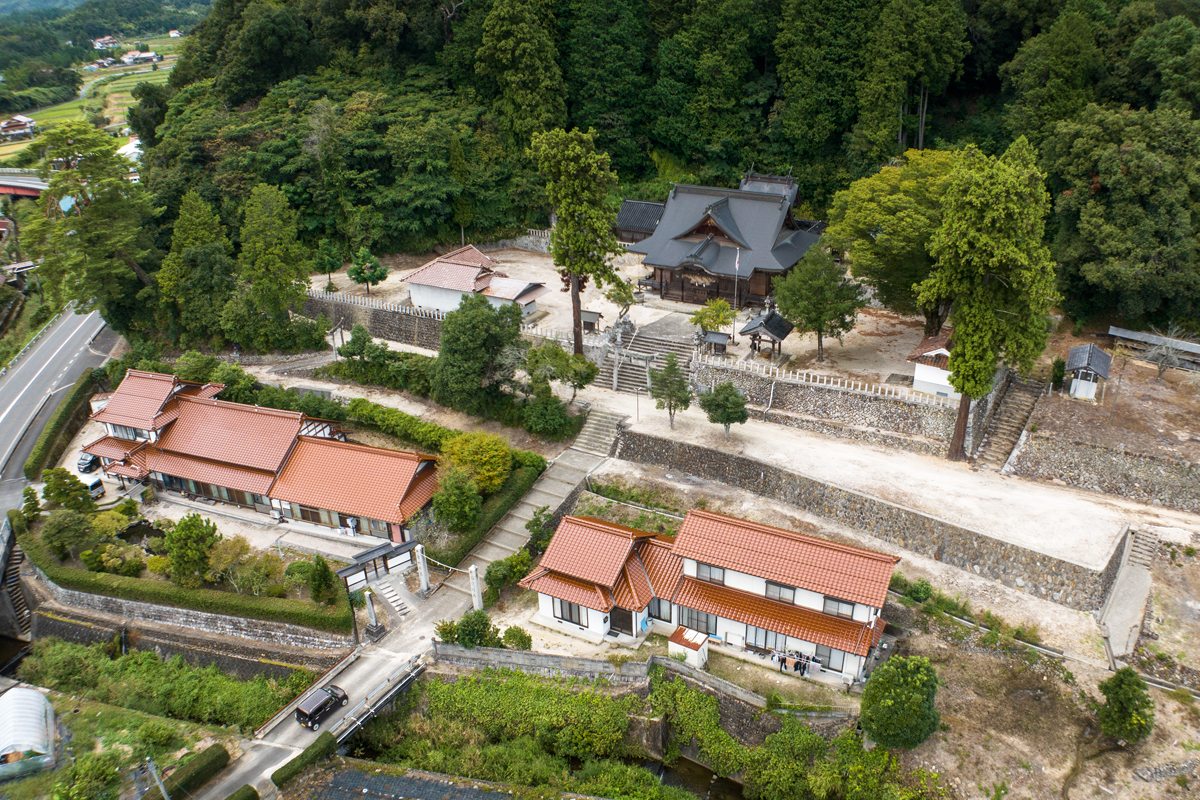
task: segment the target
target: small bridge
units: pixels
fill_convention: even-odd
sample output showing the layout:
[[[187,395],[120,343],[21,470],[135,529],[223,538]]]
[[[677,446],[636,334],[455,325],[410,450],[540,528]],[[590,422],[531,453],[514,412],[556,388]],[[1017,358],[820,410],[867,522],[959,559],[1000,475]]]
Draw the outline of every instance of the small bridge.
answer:
[[[48,186],[47,182],[41,179],[34,170],[10,169],[0,169],[0,195],[12,197],[38,197]]]

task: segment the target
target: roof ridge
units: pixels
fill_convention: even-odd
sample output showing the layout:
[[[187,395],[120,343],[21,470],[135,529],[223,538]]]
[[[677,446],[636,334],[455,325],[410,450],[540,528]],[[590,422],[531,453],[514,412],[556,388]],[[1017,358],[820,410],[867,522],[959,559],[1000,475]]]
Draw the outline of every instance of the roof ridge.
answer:
[[[692,514],[716,521],[731,521],[736,525],[752,529],[772,535],[778,535],[845,553],[856,554],[875,560],[894,564],[899,562],[899,557],[867,549],[839,543],[810,535],[753,522],[722,514],[696,509],[690,509],[687,516]]]
[[[693,194],[719,195],[757,201],[769,202],[777,206],[782,200],[786,201],[787,197],[778,193],[768,192],[759,192],[741,189],[729,189],[718,187],[710,187],[676,183],[673,187],[673,191],[680,189]]]
[[[637,529],[589,516],[577,516],[569,515],[562,520],[572,519],[595,529],[611,529],[605,532],[620,533],[630,533],[634,535],[628,537],[632,541],[654,537],[653,533]]]
[[[331,447],[351,449],[361,452],[383,453],[392,456],[402,456],[412,460],[434,460],[433,457],[422,454],[415,451],[396,450],[349,442],[323,437],[317,437],[306,435],[298,435],[297,440]]]
[[[299,420],[305,417],[303,412],[284,409],[278,409],[213,398],[199,397],[192,395],[182,395],[172,398],[182,402],[194,403],[206,406],[216,406],[233,409],[250,413],[262,413]]]

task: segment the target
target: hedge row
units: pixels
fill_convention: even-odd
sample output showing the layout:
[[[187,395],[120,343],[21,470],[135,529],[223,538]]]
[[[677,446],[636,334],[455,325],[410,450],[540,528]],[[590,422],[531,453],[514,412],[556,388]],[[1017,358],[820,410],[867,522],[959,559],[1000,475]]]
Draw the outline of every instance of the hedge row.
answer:
[[[169,776],[163,781],[168,794],[173,798],[189,796],[206,783],[230,762],[230,755],[222,744],[214,744],[199,753],[192,756],[185,761]],[[153,786],[143,797],[143,800],[163,800],[162,795],[157,786]]]
[[[63,566],[43,546],[38,536],[18,528],[11,510],[10,518],[18,535],[18,541],[28,557],[54,583],[67,589],[137,601],[180,607],[211,613],[288,623],[335,633],[349,633],[352,629],[351,614],[347,600],[341,594],[334,607],[324,607],[305,601],[239,594],[208,589],[186,589],[169,582],[126,577]]]
[[[41,472],[46,463],[55,464],[62,455],[70,441],[85,421],[88,415],[79,413],[90,398],[95,388],[93,381],[93,369],[87,369],[79,377],[67,397],[63,399],[50,418],[25,463],[23,471],[27,480],[36,481],[40,479]]]
[[[310,766],[335,754],[338,747],[337,739],[328,730],[321,733],[318,738],[298,755],[275,771],[272,775],[272,780],[277,787],[282,788]]]
[[[254,787],[247,783],[225,799],[228,800],[260,800],[260,796]]]
[[[521,466],[513,470],[501,488],[483,502],[480,518],[474,528],[463,536],[454,546],[443,549],[431,548],[427,550],[428,557],[451,566],[457,566],[503,517],[529,490],[537,480],[540,472],[532,468]]]
[[[350,401],[348,411],[351,419],[364,425],[404,440],[431,451],[440,452],[445,441],[461,434],[462,432],[425,421],[396,409],[380,405],[361,398],[357,398]],[[512,454],[514,466],[531,468],[539,472],[544,471],[547,465],[546,459],[536,452],[513,449]]]

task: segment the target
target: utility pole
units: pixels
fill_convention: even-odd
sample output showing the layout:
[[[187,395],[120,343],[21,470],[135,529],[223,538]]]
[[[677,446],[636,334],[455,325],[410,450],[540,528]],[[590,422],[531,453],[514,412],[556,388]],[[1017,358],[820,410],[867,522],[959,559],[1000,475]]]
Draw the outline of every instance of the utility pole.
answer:
[[[151,772],[159,788],[164,800],[170,800],[170,797],[155,765],[151,757],[147,757],[146,761]]]

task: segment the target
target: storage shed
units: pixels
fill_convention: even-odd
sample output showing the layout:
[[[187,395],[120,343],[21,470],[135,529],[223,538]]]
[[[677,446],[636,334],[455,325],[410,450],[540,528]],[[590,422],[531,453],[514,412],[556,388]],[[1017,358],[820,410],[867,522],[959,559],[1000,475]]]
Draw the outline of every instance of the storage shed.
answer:
[[[1089,344],[1072,347],[1069,352],[1065,371],[1073,376],[1069,395],[1077,399],[1094,400],[1098,383],[1101,379],[1108,380],[1112,357],[1094,344]]]
[[[39,692],[31,688],[15,687],[0,695],[0,781],[38,772],[55,767],[55,712],[47,698]]]

